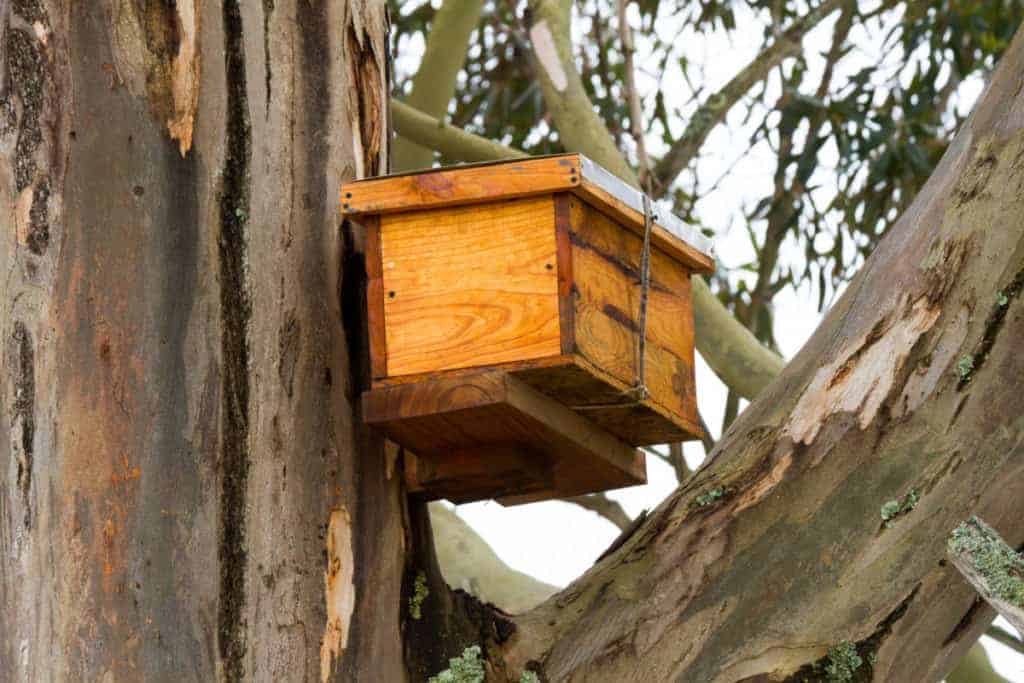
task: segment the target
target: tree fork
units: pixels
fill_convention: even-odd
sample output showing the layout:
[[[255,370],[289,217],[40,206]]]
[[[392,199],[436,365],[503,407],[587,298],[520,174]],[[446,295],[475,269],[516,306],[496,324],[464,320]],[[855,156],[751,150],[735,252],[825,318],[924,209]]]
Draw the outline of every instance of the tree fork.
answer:
[[[857,650],[859,675],[876,680],[940,680],[987,626],[992,611],[974,607],[974,595],[944,558],[946,534],[963,518],[974,513],[994,521],[1014,545],[1024,539],[1024,523],[1015,507],[1024,489],[1018,385],[1024,363],[1013,344],[1024,332],[1024,309],[1016,282],[1024,266],[1024,207],[1019,189],[1024,183],[1024,120],[1019,116],[1024,37],[1017,35],[984,96],[916,202],[877,249],[813,337],[780,377],[741,415],[698,474],[663,503],[632,536],[567,589],[516,621],[518,629],[504,649],[504,665],[514,673],[528,661],[541,661],[548,680],[619,680],[640,669],[652,680],[730,681],[795,675],[805,667],[826,667],[831,651],[851,642]],[[911,489],[920,495],[905,513],[885,524],[880,511],[888,501],[905,499]]]

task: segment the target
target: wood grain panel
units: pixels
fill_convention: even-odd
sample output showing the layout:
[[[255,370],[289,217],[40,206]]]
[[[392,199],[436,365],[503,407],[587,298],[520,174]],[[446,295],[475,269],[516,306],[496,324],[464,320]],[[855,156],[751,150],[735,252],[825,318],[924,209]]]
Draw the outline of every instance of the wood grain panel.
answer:
[[[579,354],[629,387],[634,384],[637,365],[636,335],[620,323],[589,304],[583,304],[577,307],[577,335]],[[680,416],[693,420],[695,416],[693,368],[682,359],[655,343],[648,342],[646,349],[646,384],[652,400]],[[587,405],[599,402],[588,400]]]
[[[379,218],[375,216],[368,216],[361,221],[365,231],[364,265],[367,279],[366,293],[367,299],[367,319],[370,354],[371,376],[373,380],[387,376],[386,357],[386,347],[384,319],[383,289],[379,225]]]
[[[568,190],[580,185],[578,155],[562,156],[509,161],[498,164],[452,167],[433,171],[365,180],[345,185],[341,191],[342,210],[345,215],[382,214],[487,202]]]
[[[554,209],[555,215],[559,310],[562,354],[571,354],[575,352],[574,297],[574,281],[571,236],[572,222],[580,223],[583,209],[580,202],[573,200],[570,195],[563,193],[554,196]]]
[[[695,416],[691,420],[649,399],[641,404],[623,404],[622,392],[631,386],[599,368],[578,354],[571,364],[552,367],[523,368],[514,372],[515,377],[576,411],[583,417],[629,445],[635,446],[682,441],[699,438],[702,432]]]
[[[428,498],[445,497],[460,501],[529,494],[557,497],[642,483],[647,478],[641,454],[574,412],[502,371],[487,371],[456,377],[449,377],[377,388],[363,394],[363,419],[417,455],[416,487]]]
[[[595,366],[629,386],[637,380],[639,327],[641,237],[623,229],[606,215],[585,205],[580,220],[572,224],[573,268],[575,280],[575,336],[578,353]],[[651,245],[651,285],[649,289],[645,381],[653,402],[690,424],[697,423],[693,349],[694,335],[689,271],[681,264]],[[595,413],[592,419],[601,419],[601,413]],[[592,404],[605,402],[593,399]]]
[[[382,277],[388,376],[393,376],[486,365],[559,355],[561,349],[554,209],[552,199],[546,196],[482,205],[381,216]]]
[[[620,201],[598,185],[586,179],[574,190],[578,196],[593,206],[599,207],[631,232],[642,235],[644,230],[644,217],[642,213]],[[652,243],[676,260],[683,264],[696,273],[709,274],[714,272],[715,266],[713,259],[687,242],[677,237],[659,225],[655,224],[652,231]]]

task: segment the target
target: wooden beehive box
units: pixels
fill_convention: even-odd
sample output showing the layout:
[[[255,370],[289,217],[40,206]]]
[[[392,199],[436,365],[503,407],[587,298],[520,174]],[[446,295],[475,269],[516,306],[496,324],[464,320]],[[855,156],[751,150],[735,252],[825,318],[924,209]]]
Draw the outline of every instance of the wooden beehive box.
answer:
[[[664,209],[647,210],[653,219],[645,222],[643,196],[581,155],[571,154],[489,164],[471,165],[358,181],[341,188],[343,212],[365,225],[372,388],[363,397],[364,419],[417,456],[406,464],[412,487],[427,497],[447,497],[457,502],[494,497],[516,502],[571,495],[643,482],[643,461],[635,446],[700,438],[694,378],[694,332],[689,275],[713,271],[707,242]],[[647,287],[640,282],[644,237],[649,225],[650,246]],[[635,400],[642,348],[646,398]],[[640,323],[641,296],[646,288],[647,325]]]

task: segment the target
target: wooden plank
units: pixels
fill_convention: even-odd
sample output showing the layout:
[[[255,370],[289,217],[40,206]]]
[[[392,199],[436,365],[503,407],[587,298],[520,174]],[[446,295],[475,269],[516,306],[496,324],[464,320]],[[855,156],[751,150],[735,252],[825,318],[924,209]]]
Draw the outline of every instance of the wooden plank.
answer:
[[[576,347],[581,356],[628,387],[637,382],[639,337],[638,317],[641,288],[639,281],[642,240],[591,207],[585,207],[583,221],[574,227],[572,235],[576,292],[575,307]],[[697,423],[694,363],[694,334],[689,271],[652,244],[645,359],[645,381],[652,401],[682,420],[687,429]],[[597,398],[587,403],[598,404],[608,402]],[[600,421],[602,413],[595,413],[594,418]]]
[[[644,227],[642,211],[618,198],[606,187],[602,179],[587,176],[579,154],[567,154],[547,157],[511,160],[493,163],[456,166],[414,173],[359,180],[341,187],[342,214],[349,216],[383,214],[496,201],[506,199],[569,191],[613,217],[629,230],[642,234]],[[657,223],[652,230],[652,239],[660,248],[695,272],[707,274],[714,271],[714,259]]]
[[[517,160],[485,165],[457,166],[433,171],[363,180],[344,185],[341,189],[342,212],[346,215],[381,214],[486,202],[570,190],[580,183],[578,155],[568,154],[559,156]]]
[[[575,190],[575,193],[589,204],[603,212],[632,232],[642,235],[644,231],[644,218],[643,214],[613,196],[599,185],[585,178]],[[709,274],[715,271],[714,259],[655,223],[652,229],[652,244],[696,273]]]
[[[514,372],[516,378],[548,395],[627,444],[635,446],[682,441],[700,438],[702,432],[698,422],[689,420],[649,399],[641,404],[624,403],[622,392],[630,386],[577,355],[569,365],[520,369]]]
[[[385,334],[384,299],[381,264],[379,218],[375,216],[368,216],[360,221],[365,231],[364,261],[367,279],[367,319],[370,354],[371,375],[373,380],[385,377],[387,373]]]
[[[584,243],[574,251],[574,267],[580,274],[576,281],[577,301],[592,302],[599,305],[603,313],[633,332],[637,329],[641,291],[638,280],[614,260],[594,250]],[[694,344],[694,330],[692,321],[689,278],[685,277],[675,285],[676,289],[669,289],[653,279],[648,294],[647,339],[677,355],[685,361],[692,363],[692,351]],[[664,273],[653,267],[652,273]]]
[[[572,365],[575,359],[573,355],[558,355],[526,360],[505,362],[479,367],[470,367],[447,370],[443,373],[445,377],[452,378],[475,374],[485,370],[501,371],[508,372],[514,375],[519,371]],[[438,374],[435,370],[383,378],[373,383],[373,388],[424,381],[437,378]]]
[[[418,460],[436,463],[429,472],[415,475],[425,496],[451,495],[463,500],[549,491],[551,496],[569,495],[643,483],[646,477],[643,455],[562,405],[503,372],[489,371],[453,378],[449,377],[373,389],[363,395],[363,419],[392,439],[417,455]],[[518,463],[532,471],[522,476],[521,490],[510,490],[508,470]],[[495,458],[494,467],[482,465]]]
[[[478,205],[381,216],[381,237],[385,324],[388,376],[394,376],[478,366],[559,355],[561,348],[554,205],[548,196]]]
[[[584,302],[577,310],[577,335],[579,354],[595,366],[605,371],[628,387],[633,386],[636,382],[637,357],[636,334],[617,321]],[[693,367],[658,344],[649,341],[646,347],[646,373],[645,382],[650,395],[650,400],[663,406],[679,417],[696,422]],[[596,404],[602,401],[593,400],[583,405]]]
[[[561,350],[561,354],[572,354],[575,350],[574,297],[574,282],[571,238],[572,224],[582,222],[583,211],[580,203],[565,193],[554,195],[556,239]]]
[[[471,449],[451,452],[442,459],[419,458],[406,450],[404,463],[407,492],[425,500],[446,499],[456,504],[515,495],[549,496],[554,487],[551,463],[536,454],[519,448],[497,445],[483,452]]]

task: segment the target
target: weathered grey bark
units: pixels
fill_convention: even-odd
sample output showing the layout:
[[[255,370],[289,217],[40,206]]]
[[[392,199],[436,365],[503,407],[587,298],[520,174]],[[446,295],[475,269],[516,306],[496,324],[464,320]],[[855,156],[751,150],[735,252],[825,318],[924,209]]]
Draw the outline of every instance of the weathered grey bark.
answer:
[[[0,2],[3,96],[0,108],[0,181],[5,229],[0,254],[3,362],[0,518],[0,675],[3,680],[401,680],[404,674],[397,607],[405,562],[400,489],[377,440],[360,432],[354,406],[361,368],[358,237],[338,221],[337,188],[343,180],[381,170],[384,157],[386,23],[383,4],[361,0],[161,3],[6,0]]]
[[[984,97],[913,206],[890,233],[799,355],[738,419],[694,478],[664,502],[630,538],[570,587],[517,621],[518,631],[504,643],[488,643],[492,665],[515,676],[526,665],[539,666],[550,680],[627,680],[641,670],[646,681],[808,680],[823,676],[830,648],[851,641],[861,656],[858,676],[879,681],[939,681],[986,627],[993,614],[944,559],[946,535],[958,522],[973,513],[991,521],[1014,547],[1024,539],[1019,503],[1024,493],[1024,427],[1019,399],[1024,360],[1018,350],[1024,327],[1024,39],[1020,34],[1007,52]],[[883,524],[882,507],[892,501],[916,500]]]

